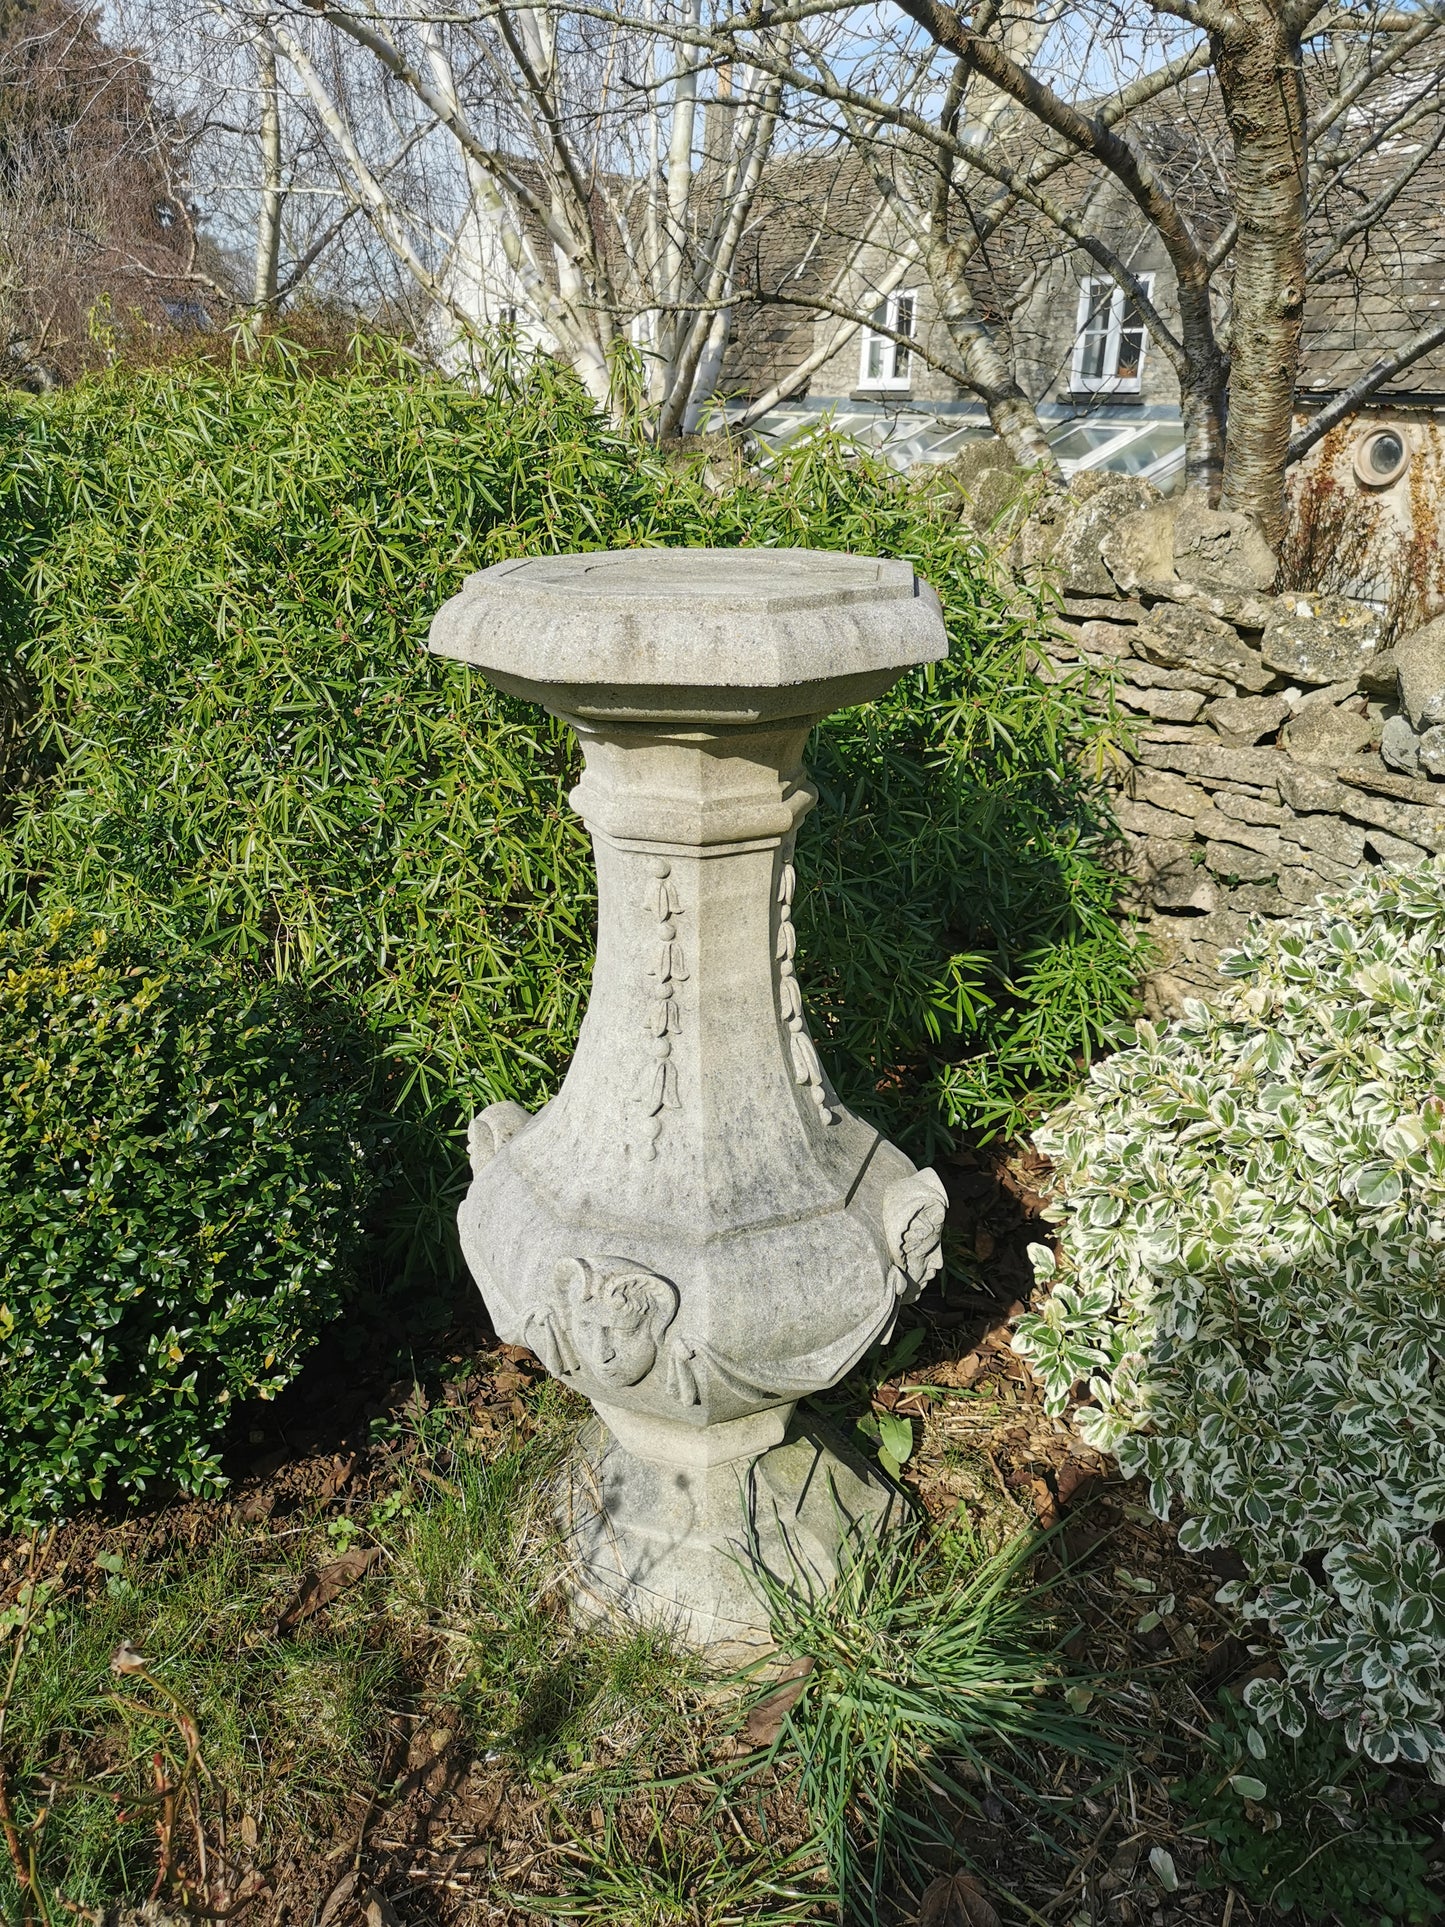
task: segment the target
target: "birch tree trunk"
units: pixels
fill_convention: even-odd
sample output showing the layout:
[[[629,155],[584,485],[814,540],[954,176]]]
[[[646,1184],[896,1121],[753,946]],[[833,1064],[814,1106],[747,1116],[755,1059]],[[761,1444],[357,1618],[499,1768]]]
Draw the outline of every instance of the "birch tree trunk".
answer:
[[[258,87],[260,98],[260,139],[261,181],[254,269],[253,303],[258,312],[271,312],[278,300],[282,205],[282,156],[280,106],[275,43],[267,30],[257,40]]]

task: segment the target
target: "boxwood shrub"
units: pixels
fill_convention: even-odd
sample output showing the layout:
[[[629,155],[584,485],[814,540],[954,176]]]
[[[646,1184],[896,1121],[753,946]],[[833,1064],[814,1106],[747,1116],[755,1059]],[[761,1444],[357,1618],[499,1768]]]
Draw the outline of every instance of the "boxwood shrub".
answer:
[[[220,1488],[219,1437],[236,1400],[274,1396],[338,1307],[365,1197],[367,1164],[360,1134],[369,1074],[365,1049],[348,1050],[333,1014],[274,982],[243,983],[233,971],[196,957],[170,961],[71,914],[0,934],[0,1518],[40,1521],[104,1493],[134,1494],[155,1486],[205,1494]]]
[[[1221,1595],[1279,1635],[1283,1676],[1253,1681],[1246,1696],[1257,1716],[1299,1736],[1310,1708],[1343,1721],[1347,1742],[1376,1762],[1417,1761],[1445,1780],[1445,1301],[1445,865],[1394,872],[1378,871],[1297,922],[1260,925],[1224,966],[1229,978],[1216,1008],[1196,1003],[1165,1030],[1139,1024],[1137,1045],[1094,1067],[1082,1092],[1037,1135],[1057,1170],[1062,1256],[1033,1246],[1037,1276],[1053,1287],[1015,1337],[1060,1412],[1080,1379],[1093,1393],[1075,1423],[1143,1479],[1161,1517],[1177,1505],[1186,1549],[1231,1548],[1249,1573]]]

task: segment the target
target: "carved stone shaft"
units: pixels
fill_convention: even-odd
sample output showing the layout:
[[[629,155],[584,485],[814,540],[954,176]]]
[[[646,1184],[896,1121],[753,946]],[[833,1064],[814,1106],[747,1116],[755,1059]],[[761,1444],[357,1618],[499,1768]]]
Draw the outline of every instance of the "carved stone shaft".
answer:
[[[752,1464],[782,1442],[797,1400],[843,1378],[938,1269],[943,1187],[837,1101],[809,1033],[795,966],[795,829],[816,798],[801,762],[808,729],[830,709],[881,693],[906,667],[946,653],[938,601],[905,564],[795,551],[630,551],[503,564],[474,576],[434,621],[431,648],[475,664],[502,687],[566,716],[581,737],[586,773],[570,799],[592,833],[599,883],[598,945],[591,1000],[562,1090],[533,1118],[512,1103],[490,1106],[471,1125],[473,1181],[460,1213],[463,1249],[498,1330],[588,1397],[612,1437],[593,1444],[598,1532],[570,1516],[582,1587],[638,1613],[661,1609],[703,1644],[761,1636],[761,1602],[738,1582],[737,1547],[771,1542],[816,1585],[836,1571],[838,1528],[803,1517],[779,1468]],[[796,1476],[855,1483],[855,1508],[876,1518],[889,1497],[818,1445]]]

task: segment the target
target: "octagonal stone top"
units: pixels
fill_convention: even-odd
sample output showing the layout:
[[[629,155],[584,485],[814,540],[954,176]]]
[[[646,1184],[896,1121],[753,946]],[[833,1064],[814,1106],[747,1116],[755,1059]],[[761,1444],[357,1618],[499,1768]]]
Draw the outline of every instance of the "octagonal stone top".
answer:
[[[474,573],[433,619],[431,651],[473,664],[504,688],[564,713],[593,718],[742,722],[825,712],[880,693],[907,667],[944,658],[947,644],[938,598],[906,562],[802,550],[636,549],[521,559]]]

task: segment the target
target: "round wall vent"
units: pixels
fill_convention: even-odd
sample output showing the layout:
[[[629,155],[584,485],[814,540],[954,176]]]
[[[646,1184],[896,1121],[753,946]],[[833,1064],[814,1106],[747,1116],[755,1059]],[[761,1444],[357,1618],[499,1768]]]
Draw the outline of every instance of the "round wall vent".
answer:
[[[1356,443],[1353,455],[1353,467],[1357,479],[1368,488],[1383,488],[1393,484],[1404,474],[1409,465],[1411,452],[1403,428],[1377,428],[1366,433]]]

